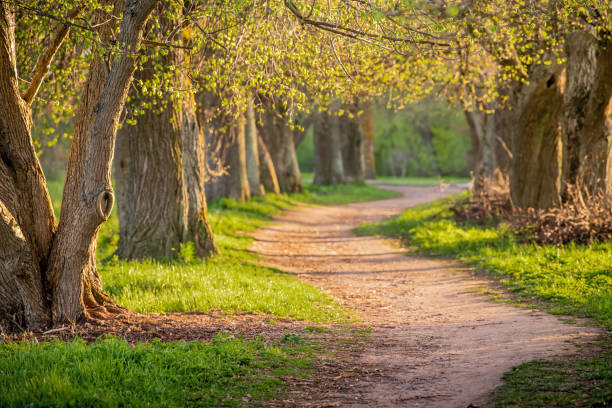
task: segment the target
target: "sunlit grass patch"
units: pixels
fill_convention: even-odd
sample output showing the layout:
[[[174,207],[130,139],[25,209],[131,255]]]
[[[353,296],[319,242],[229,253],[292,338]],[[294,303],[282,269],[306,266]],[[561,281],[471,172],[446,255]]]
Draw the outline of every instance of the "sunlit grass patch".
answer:
[[[503,376],[504,384],[496,390],[495,406],[501,408],[519,407],[523,408],[542,407],[607,407],[612,405],[612,363],[612,352],[608,351],[601,356],[591,359],[579,359],[556,361],[548,361],[538,360],[523,364],[514,368]]]
[[[143,406],[164,407],[236,407],[277,396],[282,392],[282,381],[278,378],[287,375],[301,375],[308,372],[312,365],[309,347],[301,343],[287,344],[279,341],[273,346],[258,340],[247,341],[218,335],[211,343],[198,341],[165,343],[158,341],[130,346],[125,341],[112,337],[101,339],[90,345],[79,339],[68,342],[53,341],[49,343],[22,342],[0,344],[0,407],[139,407]]]
[[[257,264],[257,255],[249,251],[253,240],[247,233],[263,226],[283,210],[295,207],[299,203],[341,203],[393,197],[397,194],[364,185],[345,185],[334,187],[313,187],[300,194],[257,197],[247,202],[240,202],[230,199],[223,199],[211,205],[209,213],[212,227],[221,253],[209,259],[194,259],[186,262],[180,258],[163,262],[150,260],[139,262],[113,259],[100,263],[100,273],[106,289],[116,301],[138,312],[171,312],[221,310],[229,312],[237,311],[269,314],[277,317],[326,322],[350,320],[351,313],[314,287],[287,274]],[[99,249],[98,255],[112,253],[116,244],[117,224],[111,218],[107,230],[100,233],[99,241],[108,245]]]
[[[298,203],[321,204],[335,204],[397,197],[398,194],[362,184],[349,184],[338,186],[307,186],[303,193],[288,195],[268,195],[254,198],[247,202],[240,202],[230,199],[222,199],[210,206],[209,215],[215,237],[221,253],[208,259],[198,259],[191,256],[188,244],[177,249],[176,258],[162,262],[151,260],[141,261],[121,261],[112,255],[117,248],[119,227],[116,210],[101,228],[98,238],[97,255],[101,277],[105,288],[116,301],[137,312],[150,313],[221,310],[227,312],[247,312],[268,314],[278,317],[322,322],[343,321],[350,319],[351,313],[317,289],[285,273],[258,265],[257,255],[248,250],[254,240],[247,234],[262,227],[285,209],[294,208]],[[59,213],[63,184],[59,182],[50,182],[50,188],[55,209]]]

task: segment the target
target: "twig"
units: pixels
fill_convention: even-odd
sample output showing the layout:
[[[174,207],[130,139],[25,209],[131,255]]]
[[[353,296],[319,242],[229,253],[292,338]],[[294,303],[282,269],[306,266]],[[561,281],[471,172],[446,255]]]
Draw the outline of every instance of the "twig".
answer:
[[[42,333],[42,335],[46,335],[55,333],[63,331],[70,329],[70,326],[66,326],[58,328],[57,328],[46,331]]]

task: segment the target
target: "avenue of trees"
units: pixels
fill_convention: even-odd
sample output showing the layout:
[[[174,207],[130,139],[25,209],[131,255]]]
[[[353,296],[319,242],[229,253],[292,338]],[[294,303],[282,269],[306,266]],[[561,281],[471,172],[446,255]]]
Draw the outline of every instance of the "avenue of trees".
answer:
[[[520,209],[563,207],[577,187],[589,197],[611,193],[612,81],[612,28],[608,1],[545,0],[384,1],[380,0],[296,1],[108,0],[41,2],[26,0],[0,0],[0,315],[30,329],[121,313],[124,309],[105,294],[96,267],[95,251],[98,230],[116,204],[121,230],[117,254],[121,259],[168,258],[181,243],[193,242],[197,256],[212,256],[218,251],[207,215],[207,201],[229,196],[239,201],[267,193],[298,192],[303,189],[296,150],[308,130],[313,135],[314,183],[327,184],[358,182],[374,177],[384,163],[376,159],[375,136],[384,140],[377,145],[393,149],[393,131],[376,133],[373,126],[378,102],[399,109],[432,95],[464,112],[471,143],[469,147],[453,138],[454,132],[422,121],[435,121],[435,112],[415,113],[410,125],[427,143],[419,174],[472,173],[476,195],[507,181],[513,205]],[[64,132],[71,139],[60,216],[56,217],[37,152],[49,152]],[[465,158],[471,147],[471,170],[454,164],[451,151],[435,146],[436,137]]]

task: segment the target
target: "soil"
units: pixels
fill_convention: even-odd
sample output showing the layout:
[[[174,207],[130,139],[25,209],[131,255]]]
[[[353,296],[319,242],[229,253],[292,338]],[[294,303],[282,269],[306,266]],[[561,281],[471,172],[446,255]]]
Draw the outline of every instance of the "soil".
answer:
[[[578,351],[575,345],[595,341],[602,334],[598,328],[584,326],[585,322],[567,324],[559,317],[542,312],[493,301],[482,290],[495,290],[490,280],[474,276],[463,264],[406,255],[397,242],[377,237],[356,237],[351,230],[364,221],[376,221],[398,214],[410,206],[430,201],[460,190],[460,187],[427,187],[384,186],[403,194],[402,198],[332,207],[303,206],[282,216],[271,225],[257,232],[253,249],[262,255],[265,263],[295,275],[319,288],[358,314],[367,341],[327,341],[324,345],[330,358],[317,366],[315,375],[310,380],[294,380],[289,397],[271,402],[272,406],[349,407],[484,407],[490,405],[491,393],[501,382],[502,374],[518,364],[540,358],[550,358]]]

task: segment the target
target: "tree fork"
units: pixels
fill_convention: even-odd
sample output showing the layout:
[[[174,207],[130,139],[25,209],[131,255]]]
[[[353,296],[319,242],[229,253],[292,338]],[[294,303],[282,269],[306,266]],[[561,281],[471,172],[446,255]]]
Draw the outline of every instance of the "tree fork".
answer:
[[[106,219],[109,198],[112,193],[110,173],[116,134],[119,120],[136,67],[134,55],[138,50],[142,30],[158,0],[127,0],[117,42],[126,52],[113,62],[107,75],[108,68],[100,57],[93,59],[77,116],[77,122],[67,168],[67,174],[62,206],[62,214],[50,255],[48,281],[52,290],[52,318],[54,323],[75,322],[87,317],[94,317],[100,309],[114,308],[114,304],[103,290],[95,264],[95,251],[97,234],[101,225]],[[103,38],[109,38],[104,33]]]

